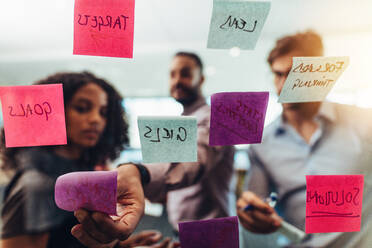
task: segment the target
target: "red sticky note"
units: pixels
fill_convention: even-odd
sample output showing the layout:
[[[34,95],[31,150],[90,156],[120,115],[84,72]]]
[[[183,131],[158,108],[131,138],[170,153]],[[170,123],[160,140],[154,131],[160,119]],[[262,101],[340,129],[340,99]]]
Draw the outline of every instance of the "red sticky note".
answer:
[[[50,84],[46,85],[14,86],[0,88],[1,96],[2,110],[4,122],[4,126],[6,147],[44,146],[45,145],[60,145],[67,144],[64,107],[62,84]]]
[[[320,175],[318,176],[306,176],[307,185],[306,202],[306,233],[348,232],[353,232],[360,231],[363,191],[364,175]]]
[[[134,17],[134,12],[135,0],[75,0],[74,21],[74,45],[73,54],[118,57],[133,58]]]

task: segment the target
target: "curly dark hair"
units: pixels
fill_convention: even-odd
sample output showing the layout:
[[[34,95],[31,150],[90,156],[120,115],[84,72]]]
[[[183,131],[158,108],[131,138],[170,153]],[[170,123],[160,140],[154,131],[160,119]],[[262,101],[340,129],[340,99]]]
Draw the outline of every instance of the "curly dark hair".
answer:
[[[94,83],[101,87],[108,95],[107,122],[105,129],[98,143],[93,147],[85,151],[81,157],[80,160],[81,167],[85,169],[91,169],[96,165],[105,163],[109,160],[113,160],[119,157],[120,153],[129,142],[128,133],[128,125],[125,119],[125,112],[123,106],[123,99],[117,91],[108,83],[104,79],[98,78],[90,72],[85,71],[81,73],[57,73],[39,81],[33,84],[39,85],[48,84],[63,84],[63,90],[65,110],[67,105],[71,100],[75,93],[82,87],[89,83]],[[1,167],[3,170],[16,169],[18,168],[16,157],[17,153],[23,149],[30,149],[25,147],[17,148],[6,148],[5,143],[4,130],[2,129],[1,133],[0,148],[0,152],[2,163]],[[51,150],[54,146],[46,146],[41,149]]]

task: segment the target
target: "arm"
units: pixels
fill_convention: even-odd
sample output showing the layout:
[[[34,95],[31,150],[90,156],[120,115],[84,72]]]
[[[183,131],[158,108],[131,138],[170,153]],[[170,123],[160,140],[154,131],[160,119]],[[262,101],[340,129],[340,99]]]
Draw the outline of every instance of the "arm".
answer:
[[[260,161],[252,146],[249,150],[249,157],[251,164],[248,181],[248,191],[244,192],[237,202],[237,211],[240,222],[245,229],[255,233],[270,233],[275,231],[281,226],[281,220],[273,208],[272,208],[261,199],[269,195],[269,189],[270,185],[268,176],[263,169],[263,165]],[[249,205],[253,206],[253,209],[246,211],[242,210]]]
[[[48,241],[49,237],[49,233],[42,233],[44,234],[30,235],[22,235],[6,239],[2,239],[0,243],[0,247],[5,248],[17,248],[21,247],[28,248],[46,248],[47,246]]]
[[[151,180],[149,184],[144,187],[145,196],[152,201],[160,201],[165,198],[168,191],[175,190],[185,187],[187,187],[199,182],[206,175],[225,157],[229,156],[233,157],[233,147],[215,147],[209,146],[209,129],[208,122],[203,122],[207,124],[198,126],[198,137],[197,144],[198,162],[192,163],[173,163],[151,164],[145,165],[150,174]]]

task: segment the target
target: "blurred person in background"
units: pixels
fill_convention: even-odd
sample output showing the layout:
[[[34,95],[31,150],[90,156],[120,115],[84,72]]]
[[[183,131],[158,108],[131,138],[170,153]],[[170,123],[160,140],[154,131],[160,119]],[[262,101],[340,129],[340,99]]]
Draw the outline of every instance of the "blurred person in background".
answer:
[[[277,212],[262,200],[269,196],[271,190],[278,193],[278,207],[281,211],[282,218],[303,231],[305,227],[306,188],[305,175],[339,175],[362,174],[369,176],[372,168],[370,164],[372,123],[372,110],[328,102],[307,102],[305,103],[282,103],[283,112],[275,121],[265,128],[262,144],[250,145],[249,156],[251,164],[248,181],[248,191],[243,193],[241,197],[237,202],[237,209],[241,224],[249,231],[262,234],[275,232],[280,226],[282,220]],[[268,62],[274,75],[274,85],[279,96],[287,77],[291,70],[293,57],[316,56],[323,56],[323,44],[320,36],[312,31],[287,36],[278,40],[269,55]],[[363,201],[362,233],[328,233],[308,235],[303,243],[298,247],[369,247],[366,232],[371,231],[367,219],[370,215],[371,203],[364,200],[370,192],[371,186],[366,176]],[[252,211],[242,211],[248,205],[254,206]]]

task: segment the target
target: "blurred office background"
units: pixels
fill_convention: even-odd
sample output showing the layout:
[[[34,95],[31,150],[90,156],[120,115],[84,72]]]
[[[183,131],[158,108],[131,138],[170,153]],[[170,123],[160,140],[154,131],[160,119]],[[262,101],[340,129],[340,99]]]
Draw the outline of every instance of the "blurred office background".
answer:
[[[130,124],[130,146],[117,162],[130,161],[141,161],[141,156],[136,117],[140,115],[179,115],[182,111],[182,107],[168,96],[168,71],[170,58],[177,50],[189,50],[199,53],[204,61],[206,80],[204,92],[207,98],[213,93],[225,91],[271,91],[266,121],[266,125],[282,112],[272,85],[273,80],[266,58],[276,39],[284,35],[311,29],[323,35],[326,56],[350,56],[350,65],[338,81],[328,98],[332,101],[372,108],[372,79],[371,75],[372,41],[372,0],[311,0],[273,0],[271,10],[255,50],[251,51],[240,51],[238,47],[230,50],[216,50],[206,49],[210,19],[212,11],[213,0],[136,0],[135,13],[134,59],[81,56],[72,55],[73,37],[73,0],[12,0],[2,2],[0,6],[0,85],[25,85],[58,71],[77,71],[88,70],[110,81],[125,97],[125,106]],[[139,227],[163,228],[165,233],[169,231],[162,223],[166,220],[160,206],[152,206],[147,213],[164,217],[150,217]],[[247,146],[238,146],[239,151],[236,155],[235,168],[239,171],[249,171],[249,163],[246,154]],[[234,194],[237,183],[234,179],[231,193],[231,210],[234,215]],[[273,243],[286,242],[273,235]],[[261,237],[254,237],[255,245],[260,244]],[[0,174],[0,184],[4,185],[6,179]]]

